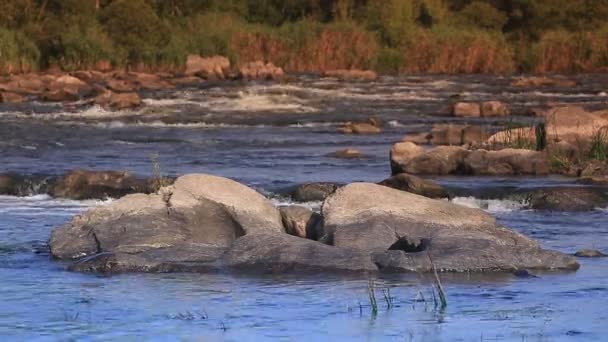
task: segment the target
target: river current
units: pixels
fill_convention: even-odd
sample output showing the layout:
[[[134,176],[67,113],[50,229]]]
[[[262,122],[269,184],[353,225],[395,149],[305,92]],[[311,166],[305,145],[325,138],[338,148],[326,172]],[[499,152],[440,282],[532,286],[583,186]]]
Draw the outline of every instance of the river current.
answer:
[[[254,277],[235,274],[127,274],[108,277],[68,272],[62,264],[50,260],[46,246],[51,230],[87,208],[112,201],[70,201],[33,193],[24,197],[0,196],[0,336],[4,341],[39,340],[212,340],[250,341],[259,340],[529,341],[605,341],[608,330],[608,259],[580,259],[581,267],[578,272],[537,274],[523,279],[512,275],[441,275],[448,301],[446,309],[435,304],[433,282],[417,274],[377,278],[323,275]],[[217,83],[147,95],[144,108],[135,111],[111,112],[77,103],[67,106],[40,103],[0,106],[0,173],[59,175],[72,169],[127,170],[146,177],[153,173],[151,158],[157,158],[163,173],[172,176],[201,171],[232,178],[258,189],[278,204],[291,203],[283,194],[286,188],[309,181],[349,182],[381,180],[389,176],[388,150],[407,133],[428,131],[433,123],[458,122],[480,124],[496,130],[508,123],[530,123],[537,119],[523,115],[531,108],[574,103],[593,109],[608,108],[608,77],[604,75],[580,75],[578,87],[530,89],[511,87],[509,77],[449,76],[384,77],[373,83],[345,83],[305,76],[286,84],[264,83]],[[505,225],[538,240],[543,247],[570,253],[587,247],[608,251],[608,211],[605,207],[586,213],[551,213],[524,209],[523,204],[492,195],[503,189],[560,186],[577,186],[572,179],[557,177],[534,178],[448,177],[435,179],[447,187],[462,190],[455,203],[487,210]],[[458,119],[445,116],[450,101],[456,100],[500,100],[508,103],[515,117],[496,119]],[[383,134],[372,136],[337,135],[336,126],[347,121],[362,121],[375,116],[386,125]],[[331,158],[326,155],[344,148],[357,148],[369,158],[348,160]],[[380,311],[375,315],[370,308],[368,288],[371,280],[376,289]],[[387,306],[383,295],[389,292],[393,306]],[[304,204],[316,210],[320,203]]]

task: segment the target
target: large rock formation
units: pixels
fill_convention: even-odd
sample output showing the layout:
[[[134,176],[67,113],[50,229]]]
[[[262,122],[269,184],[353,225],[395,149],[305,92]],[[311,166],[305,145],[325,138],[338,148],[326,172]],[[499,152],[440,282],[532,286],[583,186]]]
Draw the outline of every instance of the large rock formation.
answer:
[[[435,200],[374,184],[358,183],[347,185],[329,197],[323,205],[324,225],[319,224],[319,216],[303,208],[284,209],[282,216],[272,203],[254,190],[228,179],[206,175],[187,175],[177,179],[174,185],[163,188],[155,194],[133,194],[75,217],[71,222],[53,231],[49,247],[54,258],[77,261],[69,267],[73,270],[93,272],[203,272],[228,268],[248,272],[338,271],[343,272],[376,272],[380,270],[430,272],[435,264],[440,271],[509,271],[520,269],[575,269],[579,266],[573,258],[557,252],[543,250],[532,240],[498,225],[492,217],[480,210],[466,208],[441,200]],[[309,230],[314,224],[320,241],[310,240]],[[282,219],[293,235],[285,234]]]
[[[465,173],[475,175],[488,175],[493,176],[516,175],[545,175],[550,173],[550,163],[545,153],[536,151],[521,149],[505,149],[497,151],[475,150],[467,154],[463,161],[463,169]]]
[[[372,184],[354,183],[341,188],[323,204],[323,214],[325,222],[323,240],[339,248],[369,251],[380,269],[400,271],[428,271],[432,269],[429,254],[440,271],[510,271],[520,269],[576,269],[580,266],[573,258],[558,252],[544,250],[534,241],[520,234],[498,225],[493,217],[478,209],[472,209]]]

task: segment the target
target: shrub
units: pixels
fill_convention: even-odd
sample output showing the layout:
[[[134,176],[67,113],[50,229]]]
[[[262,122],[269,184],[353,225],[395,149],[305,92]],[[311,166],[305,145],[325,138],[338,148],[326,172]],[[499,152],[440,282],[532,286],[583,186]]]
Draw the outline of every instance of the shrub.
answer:
[[[37,68],[39,63],[40,53],[35,44],[21,33],[0,27],[0,72],[4,73],[21,72],[26,72]]]

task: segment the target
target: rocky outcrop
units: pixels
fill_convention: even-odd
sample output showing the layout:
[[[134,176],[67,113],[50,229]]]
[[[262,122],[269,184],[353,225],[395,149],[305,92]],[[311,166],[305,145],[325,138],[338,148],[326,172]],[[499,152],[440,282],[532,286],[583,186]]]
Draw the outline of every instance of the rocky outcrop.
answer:
[[[431,180],[420,178],[416,176],[403,173],[392,176],[378,184],[395,189],[412,193],[426,197],[433,198],[448,198],[449,196],[448,192],[443,187]]]
[[[225,79],[230,68],[230,61],[226,57],[220,56],[215,56],[206,58],[196,55],[188,55],[186,63],[186,68],[185,72],[186,76],[198,76],[207,79]]]
[[[196,246],[202,250],[222,248],[228,248],[238,237],[248,234],[274,233],[285,234],[280,214],[271,202],[252,189],[228,179],[206,175],[189,175],[178,178],[172,186],[162,188],[160,192],[152,194],[135,194],[126,196],[105,206],[98,207],[76,217],[69,223],[53,231],[50,242],[51,253],[57,259],[80,259],[101,254],[132,254],[135,259],[142,258],[143,264],[133,264],[132,268],[145,267],[146,253],[155,250],[189,248]],[[205,260],[189,260],[194,263],[201,263],[209,261]]]
[[[376,72],[370,70],[366,70],[350,69],[351,70],[343,69],[338,70],[331,70],[323,72],[321,76],[335,78],[339,80],[346,81],[372,81],[376,80],[378,76]]]
[[[61,177],[56,181],[51,189],[49,194],[54,197],[67,198],[77,200],[91,199],[118,198],[134,193],[148,193],[152,191],[151,184],[146,180],[137,178],[127,172],[121,171],[104,171],[74,170]]]
[[[363,183],[354,183],[341,188],[324,203],[322,210],[325,222],[322,240],[341,249],[353,249],[367,251],[372,255],[377,266],[382,270],[428,272],[432,270],[430,254],[438,270],[463,272],[472,271],[513,271],[519,269],[577,269],[580,265],[571,257],[558,252],[541,249],[537,243],[522,235],[497,224],[494,218],[480,210],[462,207],[445,201],[439,201],[373,184]]]
[[[324,201],[327,197],[335,192],[340,186],[340,185],[334,183],[318,182],[316,183],[308,183],[297,186],[290,194],[293,199],[298,202],[307,202]]]
[[[578,145],[582,143],[589,143],[598,133],[602,129],[608,129],[608,119],[596,114],[585,111],[582,107],[560,107],[549,110],[545,115],[545,121],[547,136],[547,141],[565,141],[569,143]]]
[[[322,218],[319,214],[314,212],[307,208],[299,206],[288,206],[279,208],[282,218],[283,224],[287,233],[302,238],[306,238],[316,240],[318,236],[318,232],[322,223]]]
[[[265,63],[261,61],[256,61],[244,64],[239,67],[239,74],[241,78],[248,80],[280,80],[285,77],[285,73],[282,68],[276,66],[272,63]]]
[[[530,192],[526,195],[529,208],[538,210],[561,211],[575,212],[578,211],[590,211],[595,209],[608,207],[608,194],[600,189],[581,187],[561,187],[555,188],[540,189]]]
[[[485,129],[480,126],[470,125],[440,124],[434,125],[430,134],[431,142],[433,145],[440,146],[444,145],[455,146],[459,146],[467,144],[480,144],[488,139],[488,134]]]

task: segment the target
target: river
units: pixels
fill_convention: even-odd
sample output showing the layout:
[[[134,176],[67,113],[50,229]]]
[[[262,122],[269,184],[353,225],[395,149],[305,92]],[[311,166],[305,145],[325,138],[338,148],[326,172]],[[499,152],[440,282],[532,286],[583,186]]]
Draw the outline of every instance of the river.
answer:
[[[608,259],[580,259],[581,269],[574,273],[543,273],[526,279],[510,275],[441,275],[448,301],[446,309],[434,304],[432,282],[416,274],[373,279],[380,310],[374,315],[369,304],[368,277],[337,277],[326,275],[245,277],[237,274],[127,274],[107,277],[67,272],[62,264],[51,261],[45,246],[52,230],[87,208],[107,202],[61,200],[34,193],[24,197],[0,196],[0,335],[5,340],[223,340],[240,341],[276,339],[283,340],[513,341],[604,341],[608,331]],[[592,109],[608,108],[608,75],[578,75],[579,87],[530,89],[511,87],[509,77],[469,76],[436,76],[384,77],[373,83],[344,83],[305,75],[287,84],[222,82],[147,95],[143,109],[115,113],[77,103],[69,107],[45,103],[0,105],[0,173],[59,175],[74,168],[125,170],[147,177],[153,173],[151,158],[157,158],[163,173],[172,176],[195,172],[209,173],[232,178],[255,188],[280,204],[291,203],[281,194],[290,186],[311,181],[349,182],[358,181],[379,181],[391,174],[387,156],[391,145],[409,132],[427,131],[434,122],[469,122],[497,129],[505,124],[536,121],[527,115],[495,119],[460,119],[445,116],[450,99],[506,101],[514,114],[525,114],[528,108],[560,104],[580,104]],[[538,240],[543,247],[571,253],[584,248],[608,249],[608,212],[605,207],[586,213],[551,213],[524,209],[521,203],[483,195],[501,189],[575,185],[572,179],[557,177],[534,178],[447,177],[435,179],[446,186],[463,191],[453,202],[483,209],[496,216],[501,223]],[[375,116],[387,126],[380,136],[353,136],[336,134],[336,126],[347,121],[365,120]],[[344,148],[357,148],[369,158],[347,160],[330,158],[327,154]],[[393,306],[386,305],[383,294],[389,288]],[[320,203],[305,203],[315,210]]]

